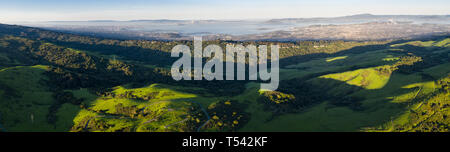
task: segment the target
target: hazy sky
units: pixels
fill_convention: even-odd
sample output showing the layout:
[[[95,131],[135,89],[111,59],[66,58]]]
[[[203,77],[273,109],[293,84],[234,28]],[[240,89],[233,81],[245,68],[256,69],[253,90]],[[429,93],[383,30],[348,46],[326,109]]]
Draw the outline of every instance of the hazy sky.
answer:
[[[390,14],[413,15],[419,14],[430,15],[450,15],[450,0],[269,0],[163,0],[159,1],[151,0],[46,0],[0,0],[0,22],[6,23],[20,21],[57,21],[80,20],[126,20],[149,19],[254,19],[285,18],[312,17],[329,17],[350,15],[368,13],[380,15],[385,14]]]

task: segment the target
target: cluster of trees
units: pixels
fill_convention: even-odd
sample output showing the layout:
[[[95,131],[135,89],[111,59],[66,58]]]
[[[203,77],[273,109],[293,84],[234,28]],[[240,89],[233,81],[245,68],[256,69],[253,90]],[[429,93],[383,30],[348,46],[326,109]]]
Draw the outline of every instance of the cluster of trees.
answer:
[[[282,113],[297,112],[303,110],[304,108],[323,101],[329,97],[329,95],[325,93],[321,89],[316,87],[311,84],[300,78],[293,79],[280,82],[279,91],[281,93],[275,93],[276,97],[275,100],[279,99],[278,94],[282,98],[289,99],[288,102],[284,102],[280,104],[272,104],[277,102],[276,101],[266,102],[263,103],[269,104],[272,111],[278,111]],[[270,95],[271,97],[273,93],[265,93],[264,96]],[[271,99],[266,97],[265,99]],[[280,110],[274,110],[278,108]]]
[[[243,104],[233,100],[223,100],[209,106],[207,110],[209,115],[210,115],[210,118],[206,125],[202,129],[208,130],[223,131],[235,131],[241,127],[249,121],[250,115],[243,110],[247,107]]]
[[[1,38],[1,41],[6,41],[10,43],[6,46],[0,47],[3,50],[14,50],[12,51],[5,51],[4,53],[17,59],[21,62],[23,61],[22,65],[34,65],[36,64],[49,65],[53,68],[48,73],[51,79],[53,86],[63,89],[75,89],[83,87],[94,87],[103,86],[109,84],[119,84],[122,82],[129,81],[133,79],[132,75],[136,69],[131,65],[126,64],[120,61],[113,61],[89,55],[87,53],[51,44],[19,37],[6,36]]]
[[[147,101],[152,99],[156,99],[159,94],[159,92],[154,92],[148,93],[144,95],[140,96],[135,95],[133,91],[126,91],[123,93],[119,94],[115,95],[117,94],[112,94],[112,97],[125,98],[130,99],[134,99],[143,101]]]
[[[35,42],[25,38],[24,38],[2,35],[0,33],[0,51],[3,53],[1,54],[5,59],[4,61],[0,61],[1,65],[0,66],[3,67],[9,67],[21,65],[33,65],[37,63],[38,61],[31,59],[31,56],[28,50],[32,49]]]
[[[259,101],[263,102],[265,106],[265,109],[269,110],[274,113],[279,114],[290,112],[292,111],[292,106],[296,100],[295,96],[291,94],[288,94],[276,91],[265,91],[260,98]]]
[[[203,129],[205,123],[209,123],[208,121],[210,116],[209,115],[205,109],[201,109],[203,108],[198,104],[192,104],[190,108],[189,106],[189,111],[187,117],[186,125],[184,129],[187,131],[194,132],[201,131],[201,129]]]
[[[127,60],[135,60],[158,65],[167,65],[167,63],[172,63],[173,59],[168,52],[176,45],[183,42],[148,41],[138,40],[115,40],[84,36],[51,31],[34,28],[22,27],[23,26],[8,25],[0,24],[0,34],[5,34],[22,37],[25,37],[36,40],[42,40],[66,47],[95,52],[107,55],[115,54]]]
[[[397,70],[402,73],[410,73],[414,72],[414,67],[416,67],[415,63],[423,61],[421,57],[417,56],[404,56],[400,57],[399,61],[398,61],[392,65],[385,65],[378,68],[376,70],[382,74],[386,75],[390,75],[393,72]]]
[[[134,118],[138,116],[139,115],[140,117],[144,117],[144,115],[146,115],[143,110],[140,109],[135,106],[122,106],[124,105],[120,103],[115,105],[115,113],[118,114],[130,117],[130,118]]]
[[[358,46],[382,45],[387,43],[387,41],[368,41],[364,42],[346,41],[339,40],[333,41],[327,40],[321,40],[319,41],[300,41],[293,43],[279,43],[281,47],[280,54],[280,58],[288,57],[293,56],[298,56],[312,54],[321,54],[319,53],[328,54],[332,54],[351,49],[355,52],[355,49],[358,49]]]
[[[285,66],[302,62],[306,62],[318,58],[323,58],[332,56],[340,56],[344,54],[351,53],[361,53],[383,49],[387,48],[389,46],[388,41],[379,41],[357,42],[335,41],[301,41],[294,43],[289,43],[287,44],[283,43],[280,45],[287,45],[280,49],[280,58],[283,58],[280,61],[280,66],[284,67]]]
[[[406,54],[409,56],[416,56],[421,58],[420,62],[414,63],[413,65],[409,64],[400,65],[399,68],[398,72],[409,74],[416,72],[420,72],[422,68],[423,69],[448,62],[450,59],[447,51],[441,51],[446,49],[447,48],[437,47],[424,47],[409,45],[405,45],[398,47],[398,48],[405,51],[404,52],[400,52]]]

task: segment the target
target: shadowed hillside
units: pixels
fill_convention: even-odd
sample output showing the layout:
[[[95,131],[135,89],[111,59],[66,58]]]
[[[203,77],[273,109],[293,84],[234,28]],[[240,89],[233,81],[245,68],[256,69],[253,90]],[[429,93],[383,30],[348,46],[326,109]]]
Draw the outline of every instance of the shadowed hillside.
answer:
[[[69,131],[140,132],[231,131],[448,131],[449,121],[448,115],[449,93],[448,83],[450,71],[449,64],[450,38],[446,36],[409,40],[367,41],[312,41],[282,42],[260,41],[255,42],[221,41],[206,41],[203,45],[216,44],[223,47],[227,44],[280,45],[280,85],[277,91],[259,91],[259,81],[173,81],[168,69],[176,58],[170,58],[169,54],[172,47],[178,44],[185,44],[192,47],[192,41],[166,41],[120,40],[78,35],[26,27],[0,24],[0,131]]]

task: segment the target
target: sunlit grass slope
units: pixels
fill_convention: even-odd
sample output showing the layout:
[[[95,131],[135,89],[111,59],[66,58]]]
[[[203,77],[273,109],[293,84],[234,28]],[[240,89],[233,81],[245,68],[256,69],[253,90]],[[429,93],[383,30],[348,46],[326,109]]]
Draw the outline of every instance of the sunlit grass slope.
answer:
[[[320,58],[305,62],[290,65],[281,70],[280,76],[283,80],[295,78],[300,78],[317,73],[329,72],[332,74],[325,74],[308,80],[317,87],[324,87],[323,91],[345,96],[362,98],[361,105],[363,109],[356,111],[344,106],[335,106],[326,101],[306,109],[301,112],[274,116],[270,111],[264,110],[262,103],[256,101],[259,97],[258,86],[255,84],[248,88],[246,92],[238,96],[242,101],[250,104],[248,111],[253,119],[239,131],[366,131],[426,131],[421,129],[436,125],[434,128],[439,128],[444,132],[446,124],[438,124],[448,120],[448,115],[449,93],[442,93],[442,90],[449,90],[438,85],[438,80],[425,80],[422,75],[428,75],[436,79],[441,79],[450,74],[450,66],[448,62],[426,68],[411,74],[393,73],[380,73],[375,69],[386,65],[391,65],[401,59],[395,48],[374,51],[358,54],[344,54],[348,57],[341,56],[326,58]],[[450,38],[438,41],[424,42],[419,41],[410,43],[419,46],[440,48],[432,51],[441,53],[447,51]],[[352,66],[365,67],[350,70]],[[334,81],[323,81],[328,79]],[[359,89],[348,91],[355,88]]]
[[[409,45],[425,47],[450,47],[450,38],[447,38],[442,40],[436,41],[412,41],[404,43],[391,45],[391,47],[396,47],[405,45]]]
[[[407,131],[449,131],[448,125],[450,122],[447,117],[450,113],[450,94],[448,86],[450,82],[450,74],[448,77],[435,81],[431,81],[419,83],[416,83],[404,86],[406,88],[415,88],[414,91],[408,93],[393,97],[391,102],[407,104],[406,110],[398,114],[398,116],[378,126],[365,128],[365,131],[401,131],[399,132]],[[429,129],[433,127],[433,130]]]
[[[280,79],[284,80],[303,77],[311,74],[324,72],[343,71],[347,71],[357,65],[363,67],[370,67],[379,66],[395,62],[398,58],[398,55],[390,52],[390,48],[386,50],[380,50],[369,52],[362,53],[358,54],[349,54],[345,56],[332,57],[326,58],[320,58],[312,60],[307,62],[303,62],[296,64],[289,65],[284,68],[280,69]]]
[[[391,74],[383,74],[376,70],[378,68],[376,67],[372,68],[368,68],[345,72],[341,73],[325,75],[320,77],[321,78],[325,78],[337,80],[345,82],[348,84],[362,87],[366,89],[379,89],[383,87],[389,81],[390,75]]]
[[[349,56],[340,56],[338,57],[327,58],[326,61],[327,62],[331,62],[337,60],[341,60],[346,58]]]
[[[179,91],[189,89],[194,90],[200,88],[185,88],[159,84],[153,84],[146,87],[138,88],[128,88],[128,86],[120,86],[113,88],[112,96],[100,97],[93,99],[91,94],[82,91],[74,92],[77,97],[88,97],[92,99],[89,103],[88,107],[80,111],[73,120],[74,126],[78,126],[90,128],[90,131],[129,131],[146,132],[150,131],[154,132],[167,131],[182,131],[186,128],[186,123],[188,119],[190,110],[198,104],[203,105],[208,105],[215,101],[215,98],[207,98],[199,96],[195,94]],[[123,108],[141,109],[145,115],[133,113],[124,113]],[[96,126],[92,126],[94,121],[105,123],[108,128],[96,128]]]
[[[420,104],[425,104],[428,100],[424,100],[412,101],[416,98],[418,99],[432,95],[438,88],[435,81],[423,81],[419,74],[406,75],[397,73],[392,75],[387,84],[381,89],[362,89],[347,95],[365,98],[362,102],[363,110],[356,111],[344,106],[334,106],[328,103],[327,101],[307,109],[302,112],[289,114],[284,114],[273,118],[272,113],[264,110],[261,103],[255,102],[259,95],[257,86],[256,84],[239,97],[242,101],[251,105],[248,110],[251,114],[252,120],[239,131],[279,131],[283,132],[290,131],[386,131],[395,131],[392,126],[398,127],[406,124],[411,120],[410,109],[420,107]],[[439,100],[441,106],[449,103],[448,92],[445,98],[442,94],[432,99]],[[433,115],[429,120],[439,120],[446,114],[448,110],[441,110],[440,115]],[[345,88],[334,88],[332,89],[323,91],[339,91],[346,92]],[[433,72],[438,67],[433,67],[423,70]],[[432,105],[432,101],[427,105]],[[338,85],[334,87],[342,87]],[[392,121],[395,125],[391,125]]]

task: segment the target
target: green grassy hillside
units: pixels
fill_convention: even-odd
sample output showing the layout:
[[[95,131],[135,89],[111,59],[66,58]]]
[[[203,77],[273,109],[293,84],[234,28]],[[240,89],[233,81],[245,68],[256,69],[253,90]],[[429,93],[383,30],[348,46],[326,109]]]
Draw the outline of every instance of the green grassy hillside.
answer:
[[[52,97],[52,93],[45,84],[44,80],[48,79],[43,73],[49,68],[46,66],[36,65],[38,66],[23,66],[4,68],[0,70],[0,108],[1,118],[0,118],[2,126],[9,131],[56,131],[53,125],[48,123],[47,120],[48,109],[55,101]],[[58,131],[64,131],[63,129]]]
[[[411,131],[449,131],[449,90],[448,85],[450,73],[449,50],[450,37],[434,37],[424,40],[403,40],[359,42],[329,41],[271,42],[246,42],[208,41],[204,44],[217,44],[221,46],[228,44],[280,44],[280,84],[277,91],[260,91],[260,82],[250,81],[173,81],[169,69],[175,58],[170,58],[170,49],[177,44],[193,45],[190,41],[175,41],[115,40],[61,33],[38,29],[0,24],[0,131],[48,131],[97,132],[155,132],[238,131]]]
[[[316,87],[322,88],[324,94],[329,93],[336,96],[358,97],[361,109],[355,110],[349,107],[335,104],[337,98],[331,98],[313,105],[299,112],[276,115],[264,109],[263,104],[253,101],[258,99],[260,95],[257,90],[258,86],[251,87],[243,95],[243,100],[251,103],[249,111],[252,115],[250,122],[240,131],[359,131],[448,131],[449,122],[448,113],[449,98],[448,87],[450,68],[448,61],[448,55],[446,62],[425,68],[412,73],[404,73],[396,71],[381,73],[377,68],[396,65],[402,55],[398,53],[396,49],[382,50],[344,56],[321,58],[288,66],[284,69],[285,79],[308,79]],[[448,47],[438,47],[434,49],[428,48],[431,53],[448,53]],[[344,71],[352,66],[366,67],[367,64],[375,67],[364,68],[348,71]],[[428,42],[430,44],[442,44],[450,39]],[[413,63],[418,65],[428,61],[424,61]],[[314,78],[310,75],[319,75]],[[405,56],[409,52],[404,52]],[[330,74],[320,74],[325,72]]]

